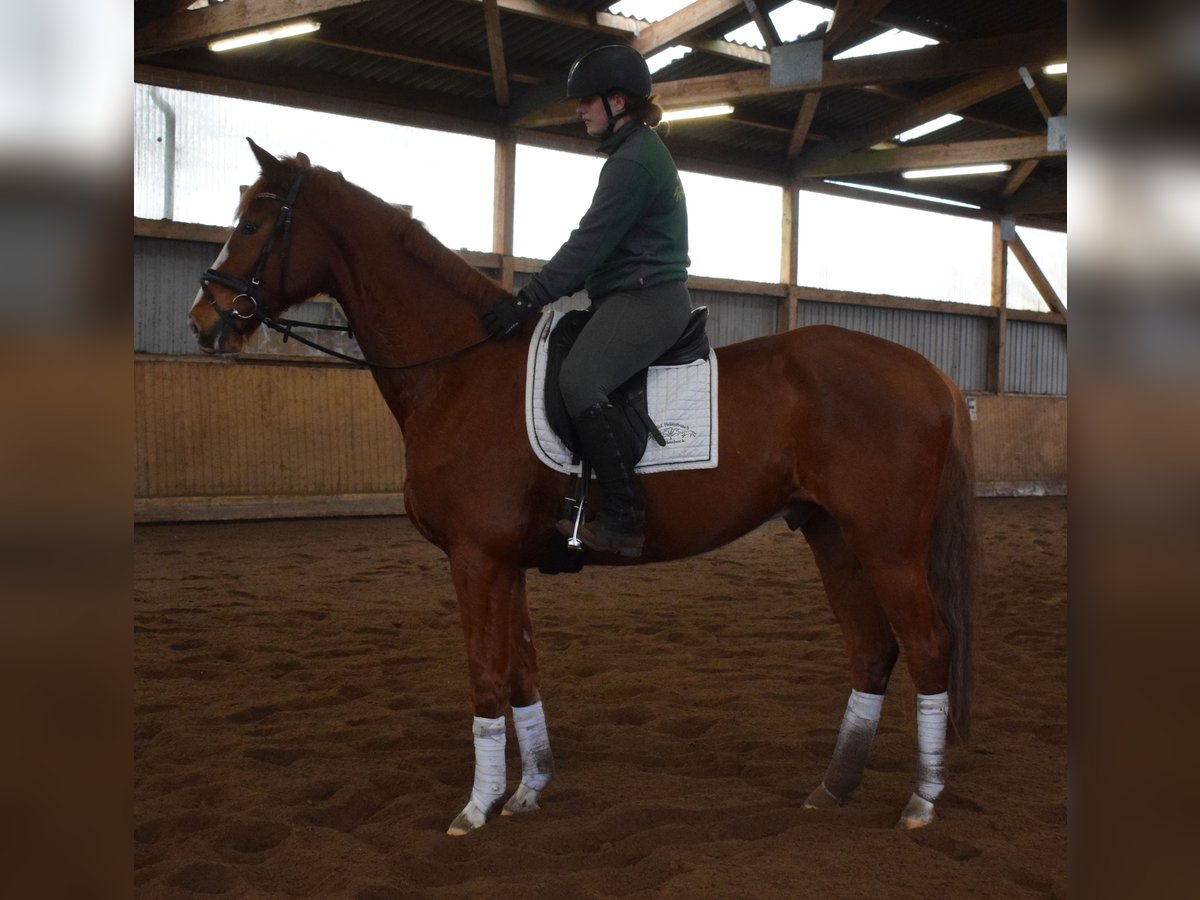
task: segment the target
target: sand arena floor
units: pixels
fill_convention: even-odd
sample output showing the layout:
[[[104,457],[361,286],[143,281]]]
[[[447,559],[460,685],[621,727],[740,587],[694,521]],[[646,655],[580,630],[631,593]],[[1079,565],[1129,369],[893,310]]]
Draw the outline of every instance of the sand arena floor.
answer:
[[[864,783],[847,807],[832,812],[804,811],[801,802],[823,775],[850,685],[841,640],[806,544],[778,521],[723,549],[690,561],[551,577],[530,573],[529,596],[541,661],[544,700],[558,769],[537,813],[494,821],[466,839],[448,839],[443,831],[468,798],[473,764],[466,668],[456,605],[444,558],[401,517],[138,527],[135,536],[135,879],[138,897],[523,898],[646,897],[1028,898],[1065,896],[1067,835],[1067,502],[1060,498],[981,501],[985,570],[979,629],[974,740],[948,753],[948,785],[935,826],[908,834],[892,828],[912,788],[915,762],[912,691],[902,659],[893,679]],[[515,788],[519,765],[510,725],[509,782]]]

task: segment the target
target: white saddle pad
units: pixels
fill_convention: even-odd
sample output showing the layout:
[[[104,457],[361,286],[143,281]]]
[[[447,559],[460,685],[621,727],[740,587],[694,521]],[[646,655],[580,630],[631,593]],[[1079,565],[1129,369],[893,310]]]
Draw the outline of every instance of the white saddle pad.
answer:
[[[675,470],[717,468],[718,461],[717,362],[715,352],[710,350],[708,358],[679,366],[649,368],[647,382],[647,411],[667,442],[662,447],[651,437],[637,471],[649,473]],[[571,453],[549,426],[545,409],[545,381],[549,337],[563,316],[555,310],[545,310],[535,332],[528,353],[526,380],[526,413],[527,431],[533,451],[542,463],[562,473],[578,472],[581,466],[572,463]]]

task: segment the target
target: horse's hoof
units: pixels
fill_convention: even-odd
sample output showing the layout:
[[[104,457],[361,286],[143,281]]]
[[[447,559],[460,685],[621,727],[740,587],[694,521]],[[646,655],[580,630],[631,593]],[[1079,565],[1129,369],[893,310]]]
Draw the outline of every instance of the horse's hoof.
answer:
[[[447,835],[457,837],[465,835],[482,827],[487,822],[487,816],[472,799],[452,822],[447,831]]]
[[[805,809],[834,809],[843,805],[843,801],[839,799],[830,793],[822,782],[817,788],[813,790],[805,801],[803,805]]]
[[[538,802],[540,791],[529,788],[521,783],[518,788],[506,803],[501,813],[503,817],[533,811],[540,809]]]
[[[935,820],[934,804],[914,793],[906,806],[896,827],[902,830],[913,830],[927,826]]]

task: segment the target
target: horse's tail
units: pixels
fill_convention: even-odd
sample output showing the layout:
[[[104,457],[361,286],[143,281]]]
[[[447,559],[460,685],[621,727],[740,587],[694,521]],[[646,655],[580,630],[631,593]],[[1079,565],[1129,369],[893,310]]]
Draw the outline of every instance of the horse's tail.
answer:
[[[955,389],[953,426],[942,472],[929,556],[929,580],[939,610],[950,637],[950,655],[948,681],[951,733],[963,742],[970,736],[972,698],[974,687],[974,638],[976,598],[979,590],[980,555],[975,494],[975,478],[971,426],[965,400]]]

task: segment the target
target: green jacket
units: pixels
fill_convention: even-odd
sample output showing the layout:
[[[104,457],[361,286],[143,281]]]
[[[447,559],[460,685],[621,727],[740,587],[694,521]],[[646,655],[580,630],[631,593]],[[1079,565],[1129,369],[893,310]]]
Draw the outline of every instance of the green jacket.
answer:
[[[689,262],[686,201],[675,163],[658,135],[645,125],[635,124],[621,129],[599,145],[597,152],[608,155],[591,206],[569,238],[525,289],[541,306],[585,288],[593,301],[618,290],[631,290],[672,281],[686,281]]]

